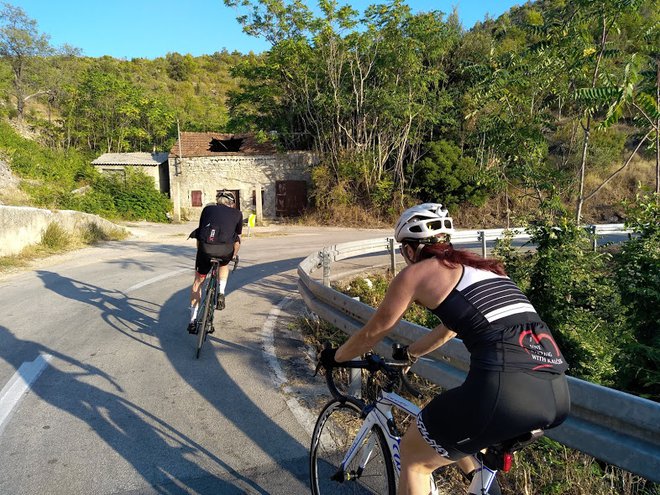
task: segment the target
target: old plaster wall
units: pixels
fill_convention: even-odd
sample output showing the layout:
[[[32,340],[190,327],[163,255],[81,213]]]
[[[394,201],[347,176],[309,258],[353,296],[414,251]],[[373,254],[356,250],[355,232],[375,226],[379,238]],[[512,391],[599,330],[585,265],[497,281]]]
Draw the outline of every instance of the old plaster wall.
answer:
[[[17,254],[29,245],[39,243],[44,232],[50,223],[56,223],[69,232],[73,232],[83,228],[90,223],[109,230],[122,228],[98,216],[70,210],[64,210],[52,211],[29,207],[20,207],[0,205],[0,256],[6,256]]]
[[[241,212],[246,216],[253,211],[252,197],[256,187],[260,187],[263,192],[262,201],[264,217],[276,217],[276,180],[305,180],[309,182],[313,158],[311,154],[302,152],[290,152],[274,155],[252,156],[238,156],[234,154],[226,156],[184,158],[180,160],[173,158],[169,159],[171,197],[174,207],[174,220],[198,220],[202,207],[192,207],[192,191],[202,191],[202,205],[215,202],[216,191],[220,189],[239,190]]]

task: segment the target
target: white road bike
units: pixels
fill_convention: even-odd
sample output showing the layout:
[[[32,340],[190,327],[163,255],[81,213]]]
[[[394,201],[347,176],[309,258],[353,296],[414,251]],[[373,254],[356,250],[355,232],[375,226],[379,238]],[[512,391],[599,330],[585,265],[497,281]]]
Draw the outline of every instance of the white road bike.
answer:
[[[310,450],[310,476],[311,492],[315,495],[325,495],[346,493],[388,495],[396,495],[400,470],[400,445],[401,435],[393,414],[394,408],[415,419],[421,408],[394,392],[403,386],[414,396],[421,397],[421,393],[413,387],[402,372],[410,363],[395,361],[387,361],[375,354],[368,354],[364,360],[342,363],[342,368],[362,369],[368,371],[368,380],[380,372],[384,379],[375,399],[366,402],[351,395],[339,391],[332,370],[325,370],[327,385],[333,397],[320,413],[313,432]],[[476,470],[471,479],[465,476],[465,493],[472,495],[497,495],[501,493],[496,477],[498,470],[508,471],[514,452],[533,442],[544,434],[541,430],[536,430],[506,442],[489,447],[485,454],[479,454],[475,459]],[[441,477],[447,472],[448,466],[435,471],[429,480],[429,494],[441,495],[437,485],[442,485]]]

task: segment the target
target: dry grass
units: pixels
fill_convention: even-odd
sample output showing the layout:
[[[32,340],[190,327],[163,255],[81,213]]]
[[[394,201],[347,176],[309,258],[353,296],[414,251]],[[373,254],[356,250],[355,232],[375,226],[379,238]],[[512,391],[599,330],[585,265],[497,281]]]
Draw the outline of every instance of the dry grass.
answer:
[[[55,223],[51,223],[43,232],[40,242],[26,247],[19,254],[0,257],[0,274],[28,266],[33,261],[98,243],[103,241],[120,240],[126,238],[128,234],[122,229],[106,229],[90,222],[79,231],[72,234]]]
[[[635,157],[629,166],[607,184],[603,188],[598,194],[584,204],[584,218],[586,223],[620,223],[624,221],[625,215],[621,203],[624,199],[633,200],[640,186],[653,190],[655,186],[655,163]],[[606,170],[596,173],[588,173],[585,179],[585,191],[588,195],[599,186],[607,176],[616,171],[623,164],[613,164]]]
[[[391,218],[385,214],[373,211],[357,205],[335,205],[328,208],[305,212],[302,216],[291,221],[303,225],[335,226],[374,229],[381,228],[391,228],[397,218]]]
[[[19,206],[32,206],[33,204],[32,200],[25,192],[20,189],[12,187],[0,187],[0,205]]]

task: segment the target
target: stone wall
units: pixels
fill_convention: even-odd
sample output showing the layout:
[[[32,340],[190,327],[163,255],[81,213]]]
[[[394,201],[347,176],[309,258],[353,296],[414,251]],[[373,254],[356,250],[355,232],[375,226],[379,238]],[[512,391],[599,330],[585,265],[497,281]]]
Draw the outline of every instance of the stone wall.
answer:
[[[169,159],[170,181],[170,192],[174,207],[174,221],[199,219],[202,207],[192,207],[192,191],[202,191],[202,205],[215,202],[216,191],[220,189],[238,190],[241,210],[246,218],[253,210],[252,197],[256,187],[260,187],[263,192],[262,201],[264,217],[276,217],[276,180],[304,180],[309,182],[314,158],[310,153],[300,152],[290,152],[285,154],[256,156],[250,155],[242,156],[232,155],[224,156],[184,158],[180,160],[173,158]]]
[[[44,232],[50,223],[55,222],[69,232],[73,232],[84,227],[89,223],[93,223],[105,229],[124,229],[98,216],[70,210],[64,210],[52,211],[29,207],[0,206],[0,256],[5,256],[17,254],[29,245],[39,243]]]

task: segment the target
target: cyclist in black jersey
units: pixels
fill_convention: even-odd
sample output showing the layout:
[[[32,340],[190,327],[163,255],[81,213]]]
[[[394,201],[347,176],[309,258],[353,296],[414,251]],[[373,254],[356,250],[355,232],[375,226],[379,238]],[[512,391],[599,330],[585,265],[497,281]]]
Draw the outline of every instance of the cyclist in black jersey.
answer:
[[[196,272],[191,292],[190,321],[187,328],[189,333],[196,333],[196,327],[195,323],[201,295],[201,287],[211,268],[211,257],[220,259],[218,296],[216,309],[221,310],[225,308],[225,289],[229,273],[228,264],[238,252],[240,247],[240,236],[242,232],[243,219],[241,211],[232,207],[235,203],[234,195],[230,192],[222,190],[217,193],[215,205],[211,204],[206,206],[202,211],[198,228],[190,235],[197,239]]]
[[[417,428],[409,428],[401,442],[401,472],[399,493],[410,494],[428,493],[428,479],[431,472],[443,465],[458,462],[466,473],[474,468],[470,456],[490,445],[539,428],[545,429],[560,425],[568,415],[570,402],[565,372],[567,365],[549,330],[523,293],[506,275],[500,261],[482,258],[466,250],[455,250],[450,242],[454,224],[441,204],[427,203],[408,209],[402,214],[395,228],[395,239],[401,243],[401,251],[407,265],[392,281],[383,301],[366,325],[335,351],[326,349],[321,355],[321,361],[330,364],[350,360],[367,352],[396,326],[409,305],[416,301],[437,314],[443,323],[402,351],[412,360],[436,349],[455,336],[462,339],[472,357],[467,379],[461,386],[438,395],[425,406],[417,418]]]

